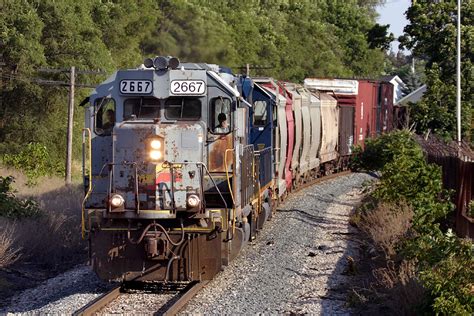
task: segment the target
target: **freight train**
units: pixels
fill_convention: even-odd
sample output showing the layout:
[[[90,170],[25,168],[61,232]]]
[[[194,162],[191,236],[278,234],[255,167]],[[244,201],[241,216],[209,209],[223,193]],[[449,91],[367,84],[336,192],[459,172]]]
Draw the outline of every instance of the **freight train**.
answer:
[[[85,101],[85,127],[83,131],[83,162],[85,194],[82,212],[82,235],[88,238],[92,268],[104,280],[183,281],[209,280],[234,258],[245,244],[254,238],[280,202],[293,190],[309,180],[347,168],[353,145],[363,145],[364,140],[391,129],[392,86],[387,83],[374,81],[338,80],[307,78],[302,85],[260,77],[256,78],[232,74],[230,69],[211,64],[181,63],[177,58],[160,56],[146,59],[139,69],[119,70],[97,87]]]

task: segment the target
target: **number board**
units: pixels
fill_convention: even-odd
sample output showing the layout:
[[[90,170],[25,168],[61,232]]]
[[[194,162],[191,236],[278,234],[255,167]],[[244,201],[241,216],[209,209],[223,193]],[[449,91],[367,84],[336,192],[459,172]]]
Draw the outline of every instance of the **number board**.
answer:
[[[122,80],[120,83],[120,93],[125,94],[149,94],[153,91],[153,86],[152,81],[148,80]]]
[[[171,94],[178,95],[202,95],[206,93],[206,85],[204,81],[200,80],[174,80],[170,82],[172,83],[170,88]]]

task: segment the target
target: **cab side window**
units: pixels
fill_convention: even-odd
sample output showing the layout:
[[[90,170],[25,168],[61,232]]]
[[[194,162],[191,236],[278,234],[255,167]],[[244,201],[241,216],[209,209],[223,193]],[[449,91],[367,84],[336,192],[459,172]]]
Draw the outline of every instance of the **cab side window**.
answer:
[[[231,128],[232,124],[231,109],[231,100],[227,98],[219,97],[211,99],[210,127],[211,131],[215,134],[225,134],[229,133],[232,129]]]
[[[102,98],[95,101],[95,134],[102,136],[107,136],[111,135],[114,126],[116,121],[116,107],[115,100],[111,98]]]
[[[253,118],[253,125],[256,126],[265,126],[267,123],[267,102],[265,101],[255,101],[253,104],[253,109],[254,113]]]

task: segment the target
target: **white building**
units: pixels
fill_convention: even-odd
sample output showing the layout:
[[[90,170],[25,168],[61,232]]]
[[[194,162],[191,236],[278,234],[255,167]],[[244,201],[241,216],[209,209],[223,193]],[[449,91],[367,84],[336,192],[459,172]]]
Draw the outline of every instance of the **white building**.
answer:
[[[407,106],[409,102],[414,103],[420,101],[425,92],[427,88],[426,84],[421,86],[409,94],[400,99],[396,104],[399,105]]]

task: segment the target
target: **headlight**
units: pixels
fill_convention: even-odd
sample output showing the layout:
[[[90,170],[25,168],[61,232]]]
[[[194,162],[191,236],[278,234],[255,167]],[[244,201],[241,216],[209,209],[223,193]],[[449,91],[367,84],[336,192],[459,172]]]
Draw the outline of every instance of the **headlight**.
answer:
[[[200,198],[196,195],[194,194],[192,194],[188,196],[187,201],[188,206],[192,208],[199,206],[200,202]]]
[[[149,157],[153,160],[160,160],[162,156],[162,155],[161,151],[155,150],[151,150],[149,154]]]
[[[162,145],[161,141],[157,139],[153,139],[155,140],[151,140],[150,145],[150,147],[153,149],[157,149],[155,150],[161,149]]]
[[[115,208],[123,206],[125,201],[123,197],[122,196],[118,194],[114,194],[110,199],[110,204]]]

